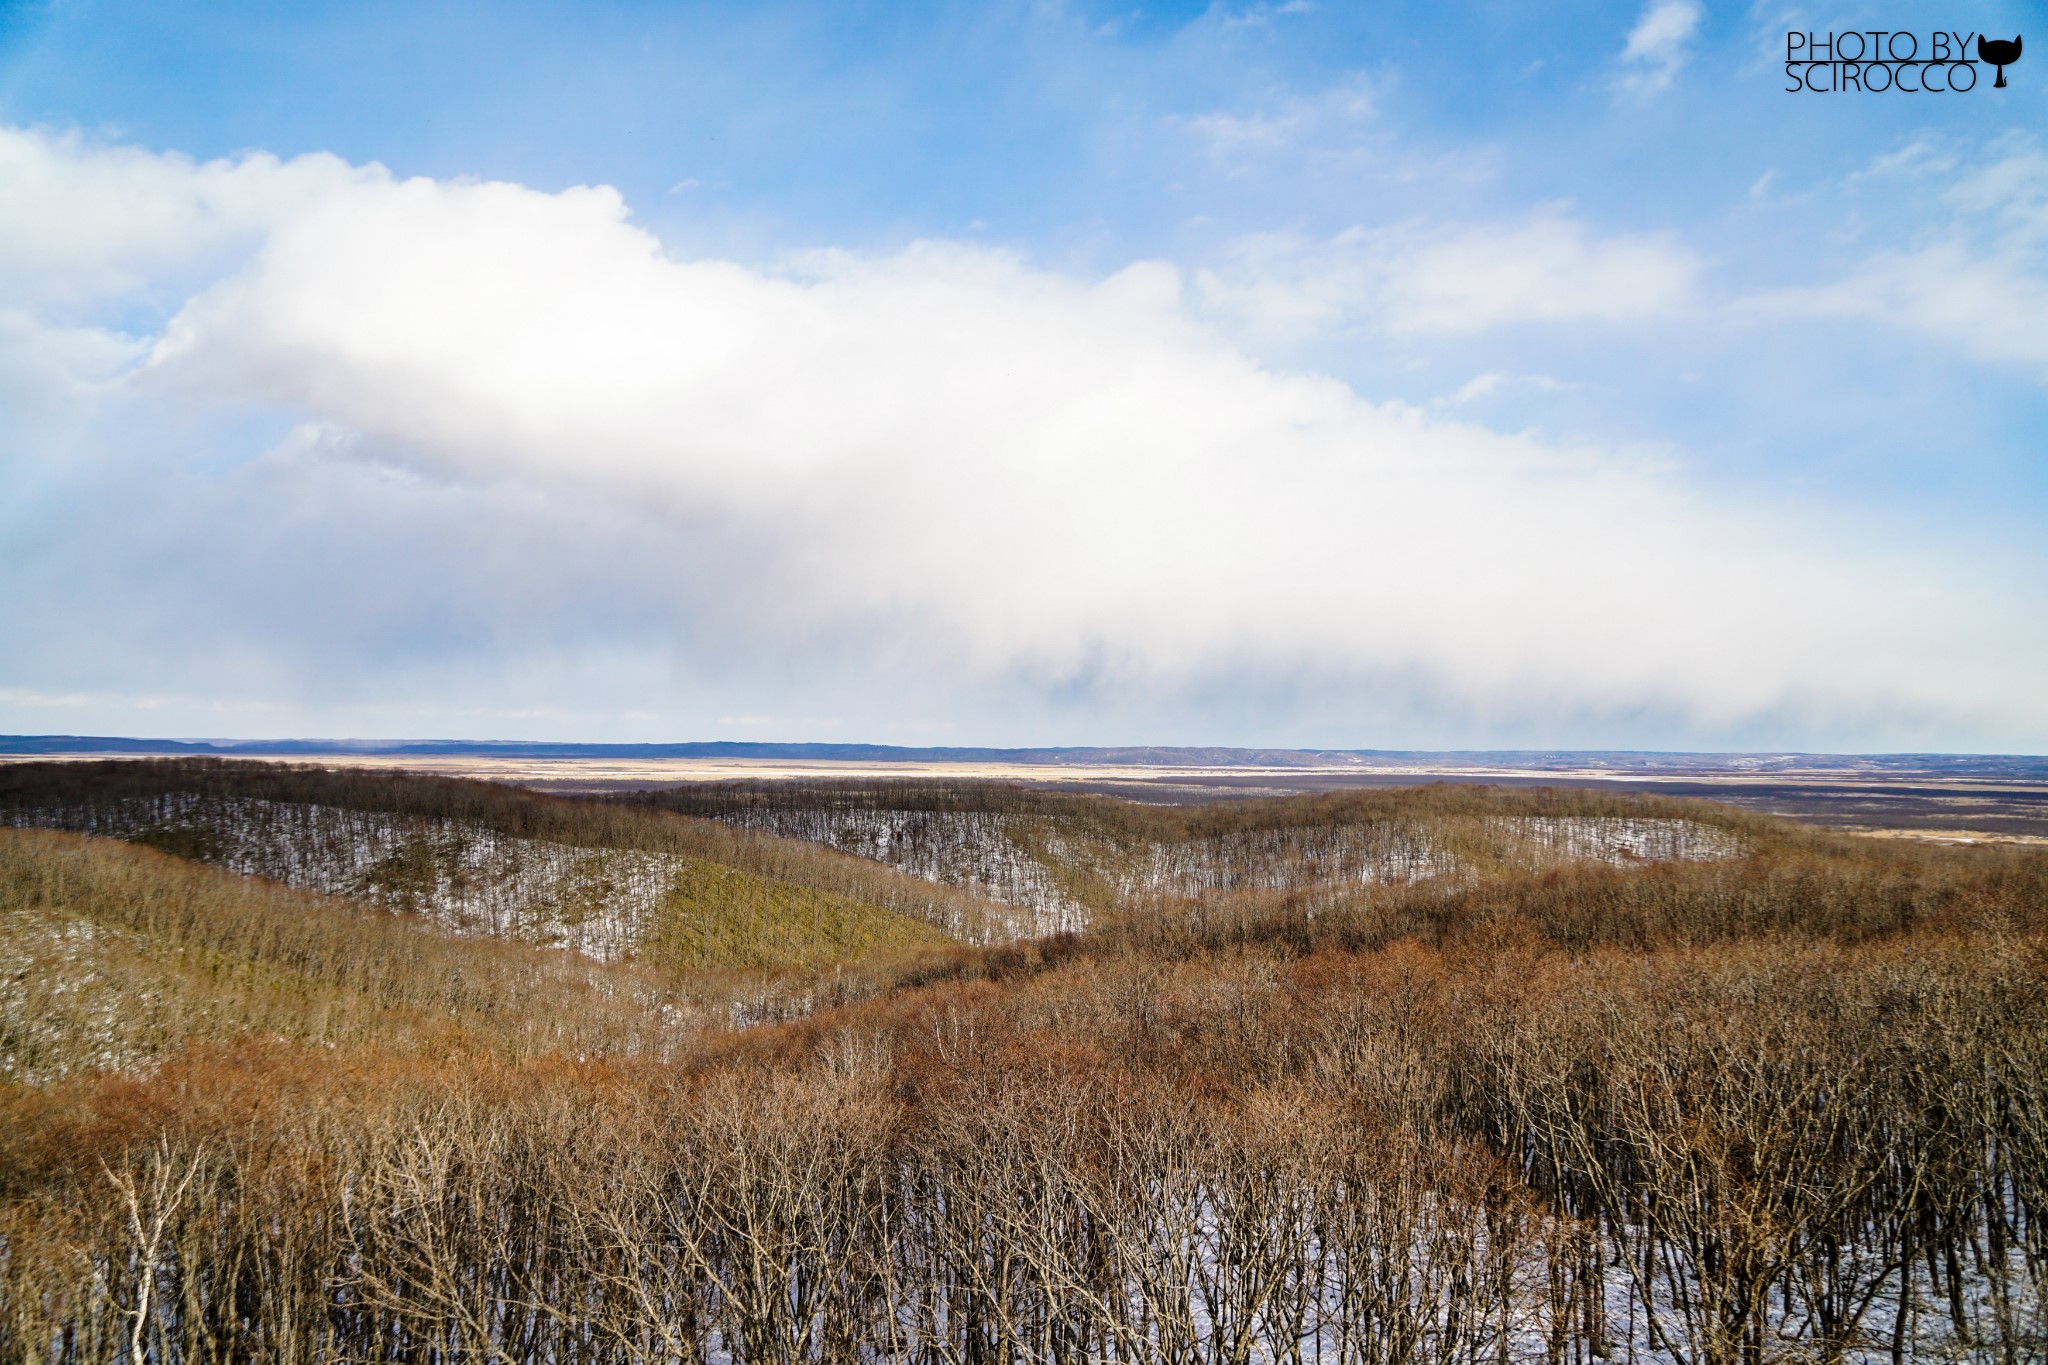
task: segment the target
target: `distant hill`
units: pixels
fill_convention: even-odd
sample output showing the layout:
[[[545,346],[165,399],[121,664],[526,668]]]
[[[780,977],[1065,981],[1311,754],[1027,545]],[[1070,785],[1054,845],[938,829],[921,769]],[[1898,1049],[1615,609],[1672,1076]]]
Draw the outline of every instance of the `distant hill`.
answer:
[[[1455,751],[1302,749],[1204,746],[914,747],[856,743],[780,743],[719,741],[660,744],[598,744],[504,741],[315,739],[224,740],[50,735],[0,737],[0,755],[208,755],[265,758],[340,756],[493,757],[515,759],[712,759],[890,763],[994,763],[1043,766],[1430,769],[1480,772],[1498,770],[1664,775],[1827,773],[1831,774],[1968,776],[2048,781],[2048,756],[1909,753],[1876,755],[1670,752],[1605,750],[1489,750]]]

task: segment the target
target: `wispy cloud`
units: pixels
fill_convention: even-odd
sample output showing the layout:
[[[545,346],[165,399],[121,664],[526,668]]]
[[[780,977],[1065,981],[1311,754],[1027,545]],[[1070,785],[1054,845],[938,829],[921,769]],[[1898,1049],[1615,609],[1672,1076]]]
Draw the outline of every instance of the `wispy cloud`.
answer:
[[[1344,134],[1366,123],[1376,113],[1377,99],[1372,80],[1363,73],[1355,73],[1337,85],[1312,93],[1288,93],[1265,104],[1240,111],[1217,110],[1181,117],[1172,121],[1192,134],[1208,154],[1220,161],[1229,162],[1290,150],[1319,137]]]
[[[1618,85],[1624,92],[1641,97],[1664,91],[1690,59],[1693,44],[1705,12],[1698,0],[1650,0],[1630,31],[1620,55]]]
[[[1691,301],[1702,262],[1672,234],[1600,234],[1562,210],[1548,210],[1518,221],[1469,225],[1406,225],[1382,229],[1352,229],[1320,242],[1292,234],[1261,234],[1235,242],[1227,261],[1197,275],[1198,288],[1209,306],[1267,337],[1301,336],[1340,326],[1364,324],[1399,334],[1460,334],[1525,323],[1627,322],[1682,313]]]
[[[2011,138],[1971,164],[1954,149],[1921,139],[1878,158],[1849,180],[1870,183],[1882,192],[1919,194],[1943,211],[1915,245],[1877,247],[1838,279],[1822,285],[1769,292],[1747,301],[1748,308],[1774,314],[1871,319],[1934,338],[1982,361],[2020,366],[2048,382],[2048,233],[2048,153],[2030,138]]]
[[[1488,371],[1475,376],[1450,394],[1444,401],[1459,404],[1475,402],[1506,391],[1523,390],[1538,392],[1555,392],[1567,386],[1553,377],[1536,374],[1522,375]]]

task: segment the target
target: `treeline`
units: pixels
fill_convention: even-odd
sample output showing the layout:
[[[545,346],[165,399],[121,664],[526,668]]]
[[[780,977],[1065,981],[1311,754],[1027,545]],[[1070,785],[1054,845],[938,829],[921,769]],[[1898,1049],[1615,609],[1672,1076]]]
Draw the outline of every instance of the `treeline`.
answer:
[[[1572,788],[1504,788],[1455,783],[1184,804],[1149,803],[1064,791],[1035,784],[906,779],[898,780],[796,780],[705,782],[607,797],[620,805],[651,806],[715,820],[750,810],[887,810],[1032,816],[1053,820],[1067,833],[1125,844],[1190,841],[1252,831],[1438,821],[1455,818],[1511,817],[1640,819],[1650,817],[1692,820],[1733,832],[1765,833],[1780,838],[1801,837],[1784,822],[1717,803]]]
[[[907,782],[711,783],[616,798],[842,846],[931,878],[951,879],[1000,896],[1078,906],[1114,933],[1154,934],[1163,943],[1193,935],[1199,942],[1274,934],[1361,946],[1494,914],[1510,901],[1564,943],[1747,935],[1826,920],[1835,934],[1890,932],[1981,897],[2029,902],[2042,894],[2040,860],[1994,853],[1971,861],[1901,842],[1889,847],[1711,803],[1580,790],[1439,785],[1185,806],[1152,805],[1003,784]],[[1582,865],[1603,862],[1622,870],[1605,876]]]
[[[1535,941],[1573,952],[1599,946],[1650,948],[1789,937],[1850,943],[1915,932],[2041,932],[2048,924],[2048,856],[2015,848],[1952,849],[1801,833],[1759,841],[1740,857],[1616,867],[1589,864],[1471,878],[1305,892],[1151,897],[1102,923],[1090,940],[1092,949],[1177,958],[1246,944],[1301,954],[1327,948],[1365,952],[1399,941]]]

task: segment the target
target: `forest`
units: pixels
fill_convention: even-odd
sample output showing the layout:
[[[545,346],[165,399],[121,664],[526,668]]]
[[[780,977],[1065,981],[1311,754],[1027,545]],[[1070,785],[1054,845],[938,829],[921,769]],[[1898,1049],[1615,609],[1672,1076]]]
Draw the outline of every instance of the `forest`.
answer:
[[[0,766],[0,1359],[25,1362],[959,1362],[1457,1363],[2036,1361],[2048,1354],[2048,856],[2035,849],[1859,839],[1701,801],[1452,785],[1171,807],[990,783],[729,783],[577,799],[456,780],[210,758]]]

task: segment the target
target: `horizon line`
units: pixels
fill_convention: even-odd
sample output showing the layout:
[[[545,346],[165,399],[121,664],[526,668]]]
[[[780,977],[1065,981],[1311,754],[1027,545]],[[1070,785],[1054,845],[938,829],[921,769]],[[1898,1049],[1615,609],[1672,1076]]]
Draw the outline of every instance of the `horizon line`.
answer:
[[[165,756],[399,756],[460,755],[517,757],[766,758],[883,762],[1008,761],[1020,763],[1091,761],[1116,766],[1274,766],[1298,766],[1303,759],[1365,764],[1367,760],[1675,759],[1735,761],[1848,760],[1894,764],[1906,760],[2048,762],[2048,755],[1997,752],[1654,749],[1544,746],[1481,748],[1353,748],[1326,746],[1183,744],[1031,745],[904,745],[855,741],[785,741],[717,740],[620,742],[492,739],[229,738],[44,734],[0,736],[0,754],[11,757],[108,755]]]

